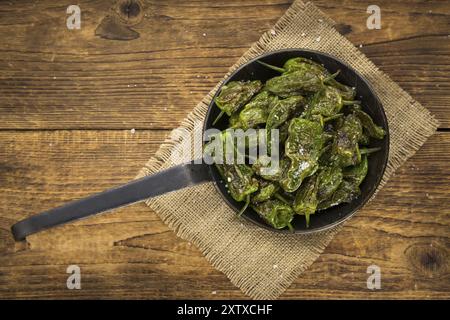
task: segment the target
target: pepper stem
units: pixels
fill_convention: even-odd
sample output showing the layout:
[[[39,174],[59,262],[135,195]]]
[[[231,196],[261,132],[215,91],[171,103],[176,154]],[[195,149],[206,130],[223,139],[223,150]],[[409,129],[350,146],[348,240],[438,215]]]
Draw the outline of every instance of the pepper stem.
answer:
[[[245,211],[248,207],[250,203],[250,195],[247,195],[246,202],[245,204],[238,213],[239,218]]]
[[[376,147],[374,148],[364,148],[360,149],[360,153],[361,155],[366,154],[367,154],[367,155],[378,151],[382,149],[380,147]]]
[[[331,80],[332,80],[339,75],[340,71],[339,69],[338,71],[331,75],[325,78],[323,81],[325,83]]]
[[[361,103],[361,101],[359,100],[347,101],[349,100],[344,100],[342,101],[343,105],[347,106],[348,105],[360,105]]]
[[[287,225],[290,231],[293,232],[294,232],[294,229],[291,223],[289,222],[288,221]]]
[[[257,60],[258,63],[268,68],[281,73],[284,73],[286,70],[283,68],[278,67],[271,65],[259,60]]]
[[[225,112],[224,113],[223,109],[213,122],[212,125],[214,125],[218,122]]]
[[[305,213],[305,217],[306,225],[307,229],[309,226],[310,219],[310,215],[309,213]]]

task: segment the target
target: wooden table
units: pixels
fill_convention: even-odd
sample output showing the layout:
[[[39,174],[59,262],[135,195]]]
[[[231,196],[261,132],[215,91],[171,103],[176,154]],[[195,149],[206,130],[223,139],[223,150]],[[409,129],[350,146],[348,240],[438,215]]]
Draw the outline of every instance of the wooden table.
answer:
[[[9,230],[13,223],[32,214],[130,180],[153,154],[167,135],[262,33],[269,29],[290,5],[290,0],[164,1],[146,1],[144,6],[119,3],[112,9],[110,1],[81,1],[81,30],[69,30],[66,26],[68,1],[4,1],[0,2],[0,174],[0,298],[246,298],[221,272],[212,268],[195,247],[176,237],[146,205],[141,204],[30,236],[27,242],[14,243]],[[440,129],[395,175],[372,203],[349,222],[320,257],[281,297],[290,299],[317,298],[450,298],[449,258],[450,194],[450,2],[437,0],[424,1],[377,0],[382,12],[382,30],[366,29],[367,5],[357,0],[339,1],[320,0],[313,3],[338,22],[337,28],[362,50],[377,65],[433,113],[441,123]],[[382,290],[367,290],[367,266],[377,264],[382,272]],[[81,290],[66,289],[67,267],[73,264],[81,266]],[[121,16],[122,21],[116,22],[107,16]]]

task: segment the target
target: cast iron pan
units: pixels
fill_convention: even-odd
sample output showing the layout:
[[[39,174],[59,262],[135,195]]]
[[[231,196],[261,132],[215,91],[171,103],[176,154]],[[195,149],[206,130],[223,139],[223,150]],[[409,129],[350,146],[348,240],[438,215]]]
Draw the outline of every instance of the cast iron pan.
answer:
[[[280,67],[290,58],[301,56],[311,59],[322,64],[332,73],[340,70],[337,80],[347,85],[356,87],[358,99],[362,101],[363,110],[371,116],[375,122],[386,130],[387,134],[383,140],[373,142],[370,147],[381,147],[380,151],[373,154],[369,157],[369,171],[365,180],[361,185],[362,194],[349,204],[343,204],[312,215],[309,228],[305,226],[304,217],[298,216],[293,221],[294,233],[311,233],[323,230],[341,223],[350,217],[370,199],[380,182],[387,164],[389,149],[389,133],[387,120],[381,103],[368,83],[362,76],[346,64],[339,60],[327,54],[314,51],[298,49],[288,49],[268,53],[248,62],[235,71],[224,83],[239,80],[258,80],[265,81],[280,74],[267,68],[256,62],[258,60]],[[214,165],[198,164],[192,162],[173,167],[169,169],[83,199],[77,200],[57,208],[32,216],[13,225],[11,229],[15,240],[23,240],[29,235],[49,228],[143,200],[194,185],[214,181],[218,192],[229,206],[237,212],[244,205],[233,200],[227,192],[225,184]],[[247,209],[242,216],[246,219],[260,226],[273,231],[292,233],[288,229],[276,230],[268,225],[251,209]],[[205,119],[204,130],[212,128],[212,123],[220,111],[212,101]],[[214,127],[222,130],[226,128],[228,121],[227,117],[223,117]]]

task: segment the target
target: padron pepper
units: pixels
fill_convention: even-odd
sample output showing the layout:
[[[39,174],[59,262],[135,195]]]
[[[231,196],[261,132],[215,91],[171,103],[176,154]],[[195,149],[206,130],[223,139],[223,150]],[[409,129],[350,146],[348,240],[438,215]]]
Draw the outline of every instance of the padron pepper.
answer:
[[[386,134],[385,130],[379,126],[376,125],[373,121],[373,120],[368,114],[361,110],[354,110],[354,114],[358,117],[362,124],[362,125],[369,136],[374,138],[377,139],[383,139]]]
[[[245,210],[250,202],[250,195],[258,191],[259,185],[257,179],[253,177],[253,171],[251,167],[245,164],[237,164],[231,165],[225,164],[221,165],[216,163],[216,165],[221,175],[227,184],[227,188],[231,195],[233,199],[239,202],[245,201],[246,203],[239,213],[239,216]]]
[[[325,137],[323,133],[323,129],[320,123],[301,118],[292,118],[289,128],[289,135],[285,144],[285,155],[289,158],[291,163],[289,168],[286,173],[280,181],[281,187],[287,192],[293,192],[298,189],[305,178],[315,173],[318,168],[318,160],[325,143]]]
[[[262,83],[258,80],[254,81],[234,81],[230,82],[222,87],[220,94],[214,100],[221,112],[214,122],[213,124],[215,124],[225,112],[229,116],[238,111],[242,107],[257,93],[262,89]]]
[[[361,123],[355,115],[351,114],[347,115],[341,128],[338,129],[336,134],[332,148],[332,152],[331,161],[336,165],[342,167],[358,164],[361,160],[361,154],[360,154],[358,142],[361,137],[363,132]]]
[[[267,119],[266,129],[268,130],[277,128],[284,123],[296,113],[301,113],[306,101],[304,97],[300,96],[293,96],[285,99],[279,100],[274,106],[270,112]]]
[[[343,179],[336,191],[325,200],[321,200],[318,206],[318,210],[324,210],[342,203],[348,203],[350,202],[360,195],[360,191],[359,187],[362,182],[365,178],[368,172],[368,162],[367,155],[363,155],[360,163],[354,166],[348,167],[343,169],[342,174]]]
[[[246,104],[239,114],[238,120],[242,129],[246,130],[250,128],[253,128],[260,124],[266,123],[268,115],[273,108],[278,102],[278,97],[271,95],[268,91],[263,91],[258,94]],[[233,113],[232,117],[235,115]]]
[[[359,196],[361,192],[358,186],[357,186],[352,182],[348,181],[344,179],[341,183],[336,191],[326,200],[320,202],[317,208],[319,210],[324,210],[342,203],[349,203],[355,199]]]
[[[310,215],[314,214],[316,211],[318,203],[318,196],[317,198],[319,183],[318,175],[316,174],[307,179],[301,186],[298,190],[295,197],[293,208],[295,213],[301,215],[305,215],[306,225],[308,228],[310,220]]]
[[[266,201],[272,198],[279,189],[279,187],[276,183],[264,180],[265,179],[261,179],[257,182],[259,182],[259,189],[256,193],[252,195],[251,199],[253,203],[257,203],[261,202]]]
[[[343,100],[341,95],[337,89],[333,87],[327,86],[323,86],[320,90],[313,95],[310,101],[306,110],[306,117],[310,117],[312,115],[320,115],[324,117],[332,117],[339,113],[344,105],[350,104],[354,105],[355,101],[347,101]]]
[[[368,172],[368,160],[367,155],[363,155],[360,163],[354,166],[348,167],[343,170],[343,177],[348,181],[352,183],[356,186],[359,186],[365,178]]]
[[[259,203],[252,206],[255,211],[263,218],[266,223],[277,229],[282,229],[287,227],[291,230],[293,230],[291,223],[294,215],[294,211],[291,207],[280,200],[275,199]]]
[[[317,74],[320,78],[324,79],[324,83],[325,83],[337,89],[344,100],[349,100],[349,101],[354,99],[356,95],[356,88],[344,85],[334,79],[334,78],[323,65],[306,58],[302,57],[295,57],[297,58],[292,58],[286,61],[282,69],[281,68],[259,61],[258,62],[263,65],[278,72],[283,73],[289,73],[297,71],[310,72]]]
[[[318,186],[317,197],[319,202],[327,199],[337,190],[343,179],[342,169],[338,167],[324,166],[326,167],[321,167],[318,173]]]
[[[315,92],[319,90],[324,84],[325,79],[316,73],[312,71],[308,70],[300,70],[296,71],[285,73],[280,76],[270,79],[266,82],[265,89],[276,95],[284,98],[292,96],[306,94],[310,94]]]

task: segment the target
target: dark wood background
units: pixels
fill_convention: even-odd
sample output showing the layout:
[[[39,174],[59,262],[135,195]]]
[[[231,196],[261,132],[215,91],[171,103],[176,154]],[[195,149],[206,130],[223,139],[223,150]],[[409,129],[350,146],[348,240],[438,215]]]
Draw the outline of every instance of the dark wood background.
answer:
[[[166,136],[261,34],[270,28],[290,5],[290,0],[162,1],[145,1],[142,8],[130,1],[81,1],[81,30],[67,30],[66,25],[66,9],[73,1],[0,1],[0,256],[0,298],[246,298],[243,294],[205,260],[195,247],[177,237],[143,203],[31,236],[26,243],[14,243],[9,230],[12,224],[27,216],[132,179]],[[338,28],[376,64],[433,113],[441,123],[440,129],[394,176],[374,201],[349,222],[315,263],[283,294],[281,298],[450,298],[449,258],[450,194],[450,1],[376,0],[382,11],[382,30],[367,30],[366,25],[368,3],[356,0],[340,1],[319,0],[313,2],[338,23]],[[373,263],[381,267],[383,289],[371,291],[366,288],[367,267]],[[80,265],[82,274],[82,290],[66,289],[66,268],[71,264]]]

